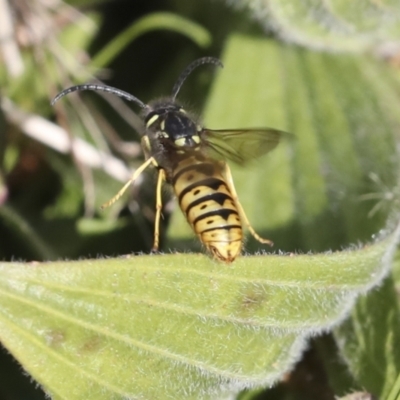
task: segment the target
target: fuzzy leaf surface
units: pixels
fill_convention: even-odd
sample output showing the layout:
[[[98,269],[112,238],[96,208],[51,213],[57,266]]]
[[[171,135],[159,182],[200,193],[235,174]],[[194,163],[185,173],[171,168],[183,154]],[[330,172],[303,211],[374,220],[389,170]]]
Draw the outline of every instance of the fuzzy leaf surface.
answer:
[[[235,2],[240,6],[249,8],[257,20],[268,30],[273,30],[284,40],[316,50],[337,51],[343,51],[356,53],[373,49],[387,55],[397,47],[393,46],[399,44],[400,26],[400,10],[396,0],[373,1],[355,0],[351,1],[341,0],[307,0],[303,1],[291,0],[236,0]]]
[[[309,336],[329,329],[343,319],[354,303],[356,297],[381,277],[387,267],[382,261],[392,250],[391,238],[371,246],[351,251],[314,255],[242,257],[230,266],[222,265],[200,255],[137,256],[129,258],[50,263],[39,265],[3,263],[0,270],[0,337],[3,344],[23,365],[26,369],[55,399],[198,398],[213,398],[248,387],[273,384],[299,358]]]

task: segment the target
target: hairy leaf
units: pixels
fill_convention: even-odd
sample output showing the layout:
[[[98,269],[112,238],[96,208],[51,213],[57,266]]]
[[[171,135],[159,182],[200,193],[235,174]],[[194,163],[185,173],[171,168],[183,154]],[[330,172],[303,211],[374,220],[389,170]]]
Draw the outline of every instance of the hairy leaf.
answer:
[[[399,44],[400,22],[400,10],[395,0],[372,1],[358,0],[349,1],[345,0],[306,0],[302,1],[292,0],[235,0],[236,4],[241,7],[246,6],[252,11],[256,19],[268,30],[274,30],[283,40],[301,45],[316,50],[359,52],[373,49],[384,55],[395,55]]]
[[[218,398],[224,393],[234,392],[246,387],[270,385],[291,368],[307,344],[306,339],[338,324],[350,310],[357,296],[379,280],[388,268],[395,238],[391,237],[371,246],[351,251],[317,255],[265,256],[242,257],[229,266],[213,261],[202,255],[135,256],[129,258],[36,264],[2,263],[0,271],[0,335],[2,342],[24,366],[29,373],[56,399],[184,398]]]

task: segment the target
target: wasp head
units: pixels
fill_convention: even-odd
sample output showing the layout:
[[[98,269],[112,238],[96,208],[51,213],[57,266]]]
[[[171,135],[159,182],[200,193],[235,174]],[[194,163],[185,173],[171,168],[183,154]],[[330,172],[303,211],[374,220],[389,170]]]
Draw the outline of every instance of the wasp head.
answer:
[[[194,149],[200,145],[200,138],[199,134],[201,130],[192,117],[188,115],[184,109],[180,105],[169,102],[164,102],[160,103],[157,103],[152,107],[145,117],[145,121],[146,127],[149,133],[154,139],[162,141],[167,141],[175,147],[183,149]]]

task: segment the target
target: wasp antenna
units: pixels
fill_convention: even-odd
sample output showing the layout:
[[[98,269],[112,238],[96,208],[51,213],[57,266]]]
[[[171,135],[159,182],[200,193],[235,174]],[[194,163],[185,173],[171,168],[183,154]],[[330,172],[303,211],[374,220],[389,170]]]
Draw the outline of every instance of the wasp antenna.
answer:
[[[177,81],[173,87],[172,92],[172,100],[176,100],[175,99],[181,87],[186,79],[191,73],[194,69],[201,65],[206,64],[213,64],[223,68],[223,63],[218,59],[214,57],[205,57],[198,59],[188,65],[188,67],[182,72]]]
[[[129,93],[119,89],[109,86],[105,85],[89,84],[79,85],[70,87],[66,89],[61,92],[51,101],[51,105],[53,105],[62,97],[76,91],[92,90],[93,91],[103,91],[111,93],[116,95],[126,100],[135,102],[137,104],[142,108],[146,108],[148,106],[134,96]]]

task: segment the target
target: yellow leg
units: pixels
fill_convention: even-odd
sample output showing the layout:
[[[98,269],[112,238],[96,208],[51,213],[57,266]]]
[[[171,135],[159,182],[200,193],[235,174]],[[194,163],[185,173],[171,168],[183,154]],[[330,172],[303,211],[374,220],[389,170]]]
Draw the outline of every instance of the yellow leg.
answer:
[[[273,242],[271,240],[265,239],[258,235],[250,223],[238,198],[236,190],[234,186],[233,180],[230,168],[226,163],[224,169],[225,175],[227,182],[226,182],[233,197],[238,209],[241,216],[248,229],[255,239],[262,243],[272,246]]]
[[[156,165],[156,163],[153,157],[151,157],[146,161],[138,168],[137,168],[130,179],[114,197],[102,205],[101,208],[102,209],[106,208],[114,204],[124,193],[127,189],[139,176],[148,166],[152,163]]]
[[[154,241],[153,245],[152,252],[154,252],[158,251],[159,245],[159,240],[160,230],[159,232],[160,224],[160,220],[162,208],[162,185],[165,180],[165,172],[163,169],[159,169],[158,176],[156,192],[156,213],[155,220],[154,237]]]

